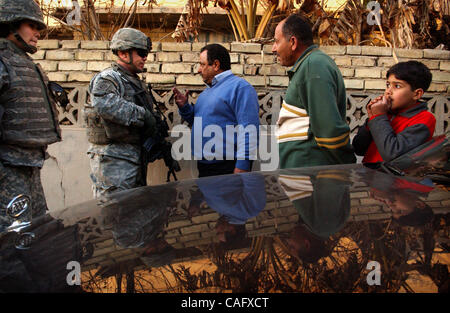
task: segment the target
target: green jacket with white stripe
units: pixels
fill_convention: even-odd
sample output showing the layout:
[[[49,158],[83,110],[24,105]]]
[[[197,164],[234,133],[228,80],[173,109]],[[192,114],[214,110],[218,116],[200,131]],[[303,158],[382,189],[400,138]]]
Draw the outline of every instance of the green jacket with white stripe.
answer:
[[[322,51],[318,50],[316,45],[311,45],[304,52],[288,72],[290,81],[278,119],[277,138],[279,144],[280,168],[289,168],[324,165],[356,163],[356,159],[350,141],[350,130],[346,120],[346,92],[344,82],[340,71],[332,59]]]

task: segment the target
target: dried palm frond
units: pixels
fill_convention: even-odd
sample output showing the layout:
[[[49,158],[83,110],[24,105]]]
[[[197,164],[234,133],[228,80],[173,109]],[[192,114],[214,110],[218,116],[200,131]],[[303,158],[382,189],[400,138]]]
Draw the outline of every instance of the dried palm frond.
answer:
[[[207,6],[209,1],[205,0],[197,1],[199,0],[187,0],[185,6],[178,22],[175,30],[173,34],[172,33],[172,38],[175,38],[178,42],[182,42],[190,39],[198,37],[198,32],[203,21],[202,15],[203,11]]]
[[[361,33],[363,18],[366,10],[362,4],[360,0],[348,0],[343,10],[340,14],[338,20],[334,26],[330,36],[327,41],[327,44],[348,44],[359,45],[361,38]]]
[[[414,38],[412,26],[415,24],[414,13],[410,6],[406,1],[400,0],[386,0],[383,7],[383,12],[385,12],[385,16],[387,21],[387,25],[389,29],[391,37],[391,41],[394,48],[412,48],[414,45]]]

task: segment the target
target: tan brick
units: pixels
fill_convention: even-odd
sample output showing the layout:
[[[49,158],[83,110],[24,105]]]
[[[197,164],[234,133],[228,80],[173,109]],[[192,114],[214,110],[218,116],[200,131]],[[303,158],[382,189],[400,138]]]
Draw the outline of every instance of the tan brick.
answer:
[[[191,73],[192,67],[192,65],[191,64],[181,63],[165,63],[167,64],[162,64],[162,67],[161,72],[164,73],[177,73],[175,74],[184,73]]]
[[[377,62],[377,65],[381,67],[385,67],[389,68],[396,64],[395,59],[391,57],[380,57]]]
[[[68,81],[73,81],[86,82],[90,82],[90,81],[94,75],[94,73],[90,72],[70,72],[68,76]]]
[[[188,52],[186,53],[182,53],[181,56],[183,62],[199,62],[199,53],[195,52]]]
[[[232,64],[231,67],[232,73],[236,75],[243,75],[244,73],[244,65],[240,64]]]
[[[235,63],[239,63],[240,61],[240,54],[238,53],[230,53],[230,61],[232,64]]]
[[[200,75],[178,75],[176,79],[176,84],[179,85],[192,85],[203,86],[204,84],[204,83]]]
[[[357,215],[353,216],[353,220],[356,222],[360,221],[364,221],[369,220],[369,216],[366,214],[360,214],[362,215]]]
[[[48,72],[57,71],[58,66],[58,62],[56,61],[39,60],[35,62],[39,64],[40,64],[42,68],[45,72]]]
[[[231,43],[231,51],[234,52],[253,53],[260,53],[262,49],[261,44],[255,43],[242,43],[235,42]]]
[[[37,52],[33,54],[29,54],[30,57],[34,60],[40,60],[45,59],[46,50],[38,50]]]
[[[338,56],[334,58],[335,63],[339,66],[351,66],[352,62],[352,61],[351,57],[347,56]]]
[[[170,222],[168,226],[167,225],[166,230],[172,230],[170,229],[180,228],[186,226],[191,225],[191,222],[188,220],[180,220],[178,221]]]
[[[276,60],[274,55],[264,55],[263,59],[261,55],[249,55],[246,59],[246,63],[249,64],[271,64],[276,63]]]
[[[109,51],[104,53],[104,60],[107,61],[116,61],[118,57],[115,55],[114,55],[112,51]]]
[[[376,220],[383,219],[387,219],[391,218],[392,215],[389,213],[377,213],[373,214],[370,214],[369,216],[369,220]]]
[[[199,225],[194,225],[182,228],[181,228],[180,232],[181,230],[182,235],[192,234],[193,233],[197,233],[210,230],[209,226],[206,224],[197,224]]]
[[[48,72],[47,75],[50,81],[61,82],[66,82],[67,80],[67,73],[61,72]]]
[[[347,89],[363,89],[364,87],[364,81],[359,79],[344,79],[344,83]]]
[[[419,61],[426,65],[430,70],[439,70],[439,65],[440,61],[439,60],[425,59],[420,59],[422,60],[417,60]]]
[[[184,235],[179,238],[180,242],[184,242],[184,243],[195,240],[200,239],[200,233],[191,233],[193,234],[185,235]]]
[[[369,196],[368,192],[362,191],[358,191],[360,192],[351,192],[350,197],[351,199],[356,198],[365,198]]]
[[[381,212],[381,206],[361,206],[358,208],[358,212],[363,214],[364,213],[370,214],[375,213]]]
[[[158,53],[157,54],[157,60],[160,62],[180,62],[181,58],[181,57],[180,53],[172,52],[160,52]]]
[[[269,78],[269,84],[272,86],[283,87],[287,87],[289,83],[289,78],[286,76],[272,76],[270,77]]]
[[[369,205],[379,205],[380,203],[381,202],[377,200],[372,198],[362,198],[361,200],[360,198],[361,204],[362,206]]]
[[[365,85],[364,85],[366,90],[383,90],[386,88],[386,84],[384,80],[365,80]]]
[[[147,72],[150,73],[159,73],[161,69],[161,64],[157,63],[146,63],[145,66],[147,68]]]
[[[37,44],[37,48],[40,49],[59,49],[59,41],[57,40],[39,40]]]
[[[443,82],[450,82],[450,72],[436,71],[431,71],[432,75],[433,75],[432,79],[435,83],[436,81]]]
[[[364,78],[368,77],[369,78],[380,78],[381,76],[381,69],[377,68],[356,68],[355,71],[355,77]]]
[[[195,42],[197,43],[192,43],[192,50],[193,52],[197,52],[200,53],[200,51],[203,47],[207,45],[209,43],[203,42]]]
[[[176,80],[175,77],[175,75],[153,74],[149,74],[147,75],[146,76],[146,82],[153,84],[174,84]]]
[[[341,55],[346,53],[346,46],[320,46],[320,50],[329,55]]]
[[[447,84],[431,83],[428,89],[429,92],[446,92],[447,90]]]
[[[197,74],[200,67],[200,64],[199,63],[195,63],[193,66],[193,70],[192,72],[193,74]]]
[[[103,70],[111,66],[112,63],[107,61],[89,61],[91,62],[87,62],[87,70],[91,71],[95,71],[98,72]]]
[[[146,62],[155,62],[156,55],[154,54],[156,53],[149,53],[147,57]]]
[[[197,52],[199,53],[202,48],[207,45],[211,43],[209,42],[199,42],[195,43],[192,43],[192,50],[193,52]],[[231,47],[230,43],[224,43],[222,42],[218,44],[222,45],[225,49],[227,49],[229,52]]]
[[[445,50],[431,49],[424,49],[424,58],[429,58],[440,59],[449,60],[450,58],[450,51]]]
[[[423,56],[423,50],[419,49],[396,49],[394,50],[398,58],[414,58],[421,59]]]
[[[151,52],[156,52],[161,51],[161,42],[155,42],[157,41],[153,42],[152,43],[152,48]]]
[[[263,50],[265,54],[272,54],[272,50],[273,44],[266,44],[264,45],[263,46]]]
[[[385,56],[392,56],[392,48],[388,47],[367,46],[362,46],[361,49],[361,50],[362,55],[366,55]]]
[[[440,70],[449,71],[450,71],[450,61],[441,61],[440,64]]]
[[[243,70],[246,76],[247,75],[257,75],[259,71],[260,67],[261,66],[251,65],[245,65]]]
[[[100,61],[104,60],[104,55],[105,53],[101,51],[89,50],[85,51],[81,50],[82,51],[77,51],[75,54],[75,58],[78,60],[100,60]]]
[[[73,60],[74,58],[74,53],[69,51],[55,50],[50,50],[52,51],[47,51],[46,55],[46,59],[49,60]]]
[[[353,77],[354,75],[355,70],[352,68],[340,68],[341,74],[342,72],[343,77]]]
[[[262,75],[268,75],[281,76],[286,75],[286,68],[278,64],[273,64],[269,65],[264,65],[260,68],[259,73]]]
[[[86,70],[87,64],[86,62],[68,61],[60,61],[58,67],[59,70],[68,71],[82,71]]]
[[[360,55],[361,53],[361,46],[347,46],[347,54],[352,55]]]
[[[195,224],[199,224],[213,221],[214,222],[218,222],[216,221],[220,218],[219,214],[216,212],[213,213],[205,214],[197,216],[192,217],[192,222]]]
[[[176,43],[178,42],[162,42],[162,45],[161,50],[163,51],[176,52],[191,51],[191,48],[192,46],[190,42]]]
[[[109,41],[95,40],[82,40],[81,43],[81,49],[100,50],[108,50],[109,48]]]
[[[62,40],[61,43],[61,48],[64,49],[79,49],[80,47],[80,40]]]
[[[375,66],[376,62],[376,58],[370,57],[352,57],[352,65],[355,66]]]
[[[252,86],[266,86],[266,82],[267,82],[264,77],[258,76],[244,76],[244,79],[248,81]]]

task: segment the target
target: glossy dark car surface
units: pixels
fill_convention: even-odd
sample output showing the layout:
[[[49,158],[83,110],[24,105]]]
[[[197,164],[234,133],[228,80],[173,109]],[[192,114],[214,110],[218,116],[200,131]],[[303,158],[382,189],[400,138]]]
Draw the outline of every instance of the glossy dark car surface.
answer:
[[[173,182],[162,185],[144,187],[118,193],[108,197],[83,203],[31,220],[22,204],[11,209],[11,214],[0,230],[0,291],[5,292],[19,291],[26,292],[86,291],[91,292],[188,292],[195,291],[218,292],[398,292],[405,291],[448,292],[450,194],[448,190],[450,144],[444,135],[375,171],[359,164],[292,169],[269,172],[256,172]],[[78,269],[81,274],[78,286]]]

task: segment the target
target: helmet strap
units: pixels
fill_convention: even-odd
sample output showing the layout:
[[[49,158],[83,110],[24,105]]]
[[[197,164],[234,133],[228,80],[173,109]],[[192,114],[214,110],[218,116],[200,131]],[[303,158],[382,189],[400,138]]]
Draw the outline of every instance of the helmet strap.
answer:
[[[130,50],[127,50],[127,52],[130,58],[129,62],[127,62],[124,60],[119,56],[118,56],[120,60],[124,63],[128,65],[131,65],[133,63],[133,59],[132,54]]]
[[[37,48],[26,43],[20,35],[16,32],[13,33],[13,34],[17,41],[23,46],[23,50],[26,52],[33,54],[37,52]]]

